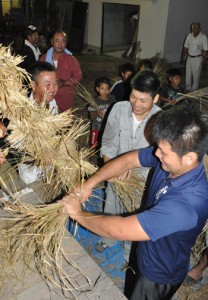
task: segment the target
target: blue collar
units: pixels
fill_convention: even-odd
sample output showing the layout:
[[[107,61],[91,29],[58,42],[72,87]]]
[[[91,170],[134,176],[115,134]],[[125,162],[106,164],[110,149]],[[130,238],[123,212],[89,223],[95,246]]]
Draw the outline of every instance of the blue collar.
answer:
[[[175,178],[170,179],[169,183],[170,182],[172,186],[176,187],[188,185],[191,185],[194,180],[195,182],[196,177],[200,177],[200,179],[203,174],[204,176],[204,166],[203,162],[200,162],[198,166],[186,173],[182,174],[182,175]],[[168,173],[167,173],[168,175],[170,174]]]

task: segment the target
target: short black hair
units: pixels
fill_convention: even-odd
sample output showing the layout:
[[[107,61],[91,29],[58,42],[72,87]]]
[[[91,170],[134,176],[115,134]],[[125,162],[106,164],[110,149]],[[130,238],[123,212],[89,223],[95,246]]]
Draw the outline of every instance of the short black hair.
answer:
[[[168,70],[166,74],[167,74],[167,77],[170,77],[181,76],[181,72],[180,69],[176,68],[172,68]]]
[[[132,63],[126,63],[119,66],[119,76],[122,77],[123,77],[122,73],[131,72],[133,73],[135,71],[134,66]]]
[[[32,64],[32,66],[30,68],[29,72],[31,75],[31,80],[32,80],[36,82],[37,82],[37,76],[42,72],[55,72],[55,67],[49,63],[45,61],[39,61]]]
[[[100,78],[96,78],[94,85],[94,89],[96,93],[97,92],[96,88],[98,87],[98,89],[100,85],[104,83],[104,84],[108,84],[109,86],[109,88],[111,88],[111,84],[112,86],[110,79],[106,77],[98,77]]]
[[[138,67],[138,71],[140,71],[140,69],[143,65],[146,70],[153,70],[153,64],[151,60],[149,59],[145,59],[141,60]]]
[[[181,105],[179,104],[168,110],[159,112],[157,115],[152,131],[153,141],[157,144],[161,141],[166,141],[171,145],[171,149],[180,157],[190,152],[196,153],[198,157],[198,161],[201,161],[204,155],[208,149],[208,115],[201,112],[197,109],[195,105],[192,105],[188,102],[182,102]]]
[[[131,88],[141,92],[149,93],[153,98],[159,93],[160,85],[160,81],[157,75],[153,72],[149,70],[146,70],[139,72],[135,75],[131,81]]]

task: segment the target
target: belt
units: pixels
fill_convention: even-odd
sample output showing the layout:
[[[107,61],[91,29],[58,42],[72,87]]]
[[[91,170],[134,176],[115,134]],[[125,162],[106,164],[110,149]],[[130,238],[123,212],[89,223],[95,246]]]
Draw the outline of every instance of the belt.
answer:
[[[202,55],[191,56],[193,55],[188,54],[189,57],[193,58],[200,57]]]

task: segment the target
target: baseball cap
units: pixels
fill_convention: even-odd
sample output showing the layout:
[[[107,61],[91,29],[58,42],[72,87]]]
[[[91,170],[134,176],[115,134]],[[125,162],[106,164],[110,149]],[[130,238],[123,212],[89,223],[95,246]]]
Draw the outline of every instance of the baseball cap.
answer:
[[[33,25],[28,25],[25,30],[25,37],[27,37],[27,36],[32,34],[36,32],[38,32],[38,28]]]

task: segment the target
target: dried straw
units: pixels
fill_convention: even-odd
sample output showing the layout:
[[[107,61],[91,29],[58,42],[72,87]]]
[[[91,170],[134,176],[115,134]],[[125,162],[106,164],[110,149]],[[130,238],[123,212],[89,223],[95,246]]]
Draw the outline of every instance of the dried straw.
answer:
[[[184,300],[199,300],[197,299],[203,300],[207,300],[207,296],[208,284],[204,284],[198,288],[197,288],[193,285],[188,285],[182,284],[180,288],[179,289],[176,294],[177,298],[177,299]]]
[[[74,295],[74,291],[81,291],[92,288],[91,282],[88,278],[73,261],[68,258],[61,246],[61,242],[64,236],[66,223],[68,219],[68,215],[61,204],[57,203],[48,205],[33,205],[25,203],[16,199],[14,203],[7,201],[3,203],[5,211],[9,213],[12,217],[1,223],[0,228],[1,236],[0,251],[3,255],[4,259],[4,266],[7,265],[11,266],[18,262],[20,258],[24,261],[28,268],[34,263],[36,268],[43,279],[48,285],[50,289],[54,290],[54,286],[61,288],[66,298],[70,299]],[[82,274],[85,283],[82,287],[76,282],[75,278],[68,276],[62,267],[63,264],[63,260],[69,265],[73,267],[76,271]]]
[[[80,150],[77,143],[78,138],[87,133],[87,125],[80,119],[76,118],[71,110],[56,116],[50,114],[43,100],[42,105],[37,106],[27,98],[27,90],[22,87],[22,81],[28,77],[27,73],[17,66],[23,58],[12,56],[9,48],[0,47],[0,108],[3,116],[10,119],[9,129],[13,131],[7,138],[10,150],[20,152],[21,156],[20,163],[29,163],[40,168],[45,174],[43,185],[49,197],[60,192],[69,192],[77,181],[83,182],[86,176],[93,174],[97,168],[88,162],[92,150],[85,148]],[[31,263],[30,259],[35,261],[36,267],[41,276],[52,290],[57,285],[63,289],[64,294],[68,297],[67,291],[70,291],[70,297],[73,296],[73,290],[82,291],[84,287],[80,287],[75,280],[66,274],[62,267],[62,259],[73,265],[66,257],[61,246],[67,215],[63,213],[59,204],[42,205],[37,206],[23,203],[16,198],[14,203],[6,202],[3,208],[13,215],[12,219],[1,225],[0,230],[2,237],[2,241],[0,245],[0,252],[3,258],[2,266],[8,264],[13,265],[23,253],[24,262],[29,267]],[[139,194],[138,181],[133,177],[127,182],[115,182],[116,191],[129,210],[137,206],[136,202]],[[76,83],[79,95],[97,109],[94,99],[82,85]],[[86,285],[89,289],[90,283],[87,277],[83,275],[86,280]],[[3,282],[7,273],[4,272]],[[27,252],[22,251],[27,246]]]
[[[143,194],[145,186],[145,182],[146,182],[145,178],[139,175],[135,172],[132,172],[130,178],[121,181],[121,180],[116,179],[112,185],[114,191],[119,197],[127,212],[133,212],[140,207]]]
[[[203,300],[207,300],[208,283],[203,285],[202,285],[198,290],[192,291],[188,298],[188,300],[199,300],[197,299]]]
[[[157,74],[160,80],[162,85],[166,84],[167,82],[167,71],[171,66],[167,59],[166,59],[162,57],[160,52],[158,52],[155,56],[151,58],[151,60],[154,66],[153,71],[153,72]]]
[[[95,172],[96,168],[87,161],[91,153],[88,149],[83,149],[79,150],[77,144],[77,139],[87,132],[87,127],[82,121],[74,116],[72,111],[68,111],[57,116],[53,116],[44,103],[40,106],[36,106],[26,95],[26,89],[22,88],[22,81],[27,77],[27,73],[17,66],[23,58],[12,56],[9,48],[4,47],[0,47],[0,107],[2,115],[10,119],[9,129],[13,130],[7,138],[7,141],[13,151],[15,150],[22,153],[21,163],[29,162],[38,167],[45,172],[45,180],[44,184],[51,195],[61,190],[69,191],[75,182],[84,180],[84,177]],[[77,287],[76,280],[71,281],[64,272],[61,263],[65,256],[60,246],[67,218],[67,214],[62,214],[60,204],[55,204],[38,206],[23,203],[16,199],[14,203],[5,202],[4,209],[12,214],[13,218],[8,221],[1,224],[0,229],[2,240],[0,247],[0,251],[3,255],[5,261],[13,265],[23,253],[26,264],[30,265],[30,258],[35,261],[36,267],[43,279],[49,284],[61,286],[63,290],[70,290],[72,294],[74,289],[83,290],[83,287]],[[24,247],[27,247],[27,252],[23,251]],[[28,251],[33,255],[27,256]],[[56,282],[58,277],[59,283]]]
[[[29,162],[31,165],[38,166],[45,174],[43,185],[49,196],[56,194],[61,191],[68,192],[72,189],[75,182],[83,182],[86,176],[93,174],[96,170],[96,167],[89,163],[88,159],[91,155],[91,150],[85,148],[80,150],[77,143],[78,138],[87,133],[87,125],[80,119],[76,118],[71,110],[55,116],[47,109],[44,100],[40,106],[36,106],[31,100],[27,98],[27,90],[22,87],[22,81],[28,77],[27,73],[17,66],[23,59],[18,56],[12,56],[9,48],[4,47],[0,47],[0,109],[3,116],[10,119],[9,129],[13,132],[6,138],[11,151],[16,151],[21,153],[20,163]],[[61,247],[61,241],[65,227],[67,215],[63,213],[59,204],[54,204],[38,206],[23,203],[16,198],[14,203],[5,202],[4,209],[12,214],[13,218],[0,226],[2,241],[0,245],[0,253],[4,253],[4,261],[14,264],[20,256],[25,246],[32,253],[31,258],[35,260],[35,264],[37,269],[43,278],[51,288],[58,285],[62,287],[64,291],[70,290],[72,294],[73,289],[79,289],[64,272],[62,268],[62,259],[66,259]],[[29,267],[30,260],[24,251],[24,260]],[[79,91],[86,99],[86,91],[82,86]],[[123,188],[125,194],[127,188]],[[58,277],[58,284],[56,280]]]
[[[193,248],[192,249],[192,255],[194,262],[194,263],[198,263],[200,261],[201,257],[202,254],[205,248],[208,247],[206,239],[206,232],[208,232],[208,219],[203,229],[201,234],[199,235]],[[208,178],[208,157],[206,154],[204,157],[204,162],[205,170]]]
[[[28,74],[16,65],[21,61],[20,57],[14,58],[8,48],[2,47],[0,52],[4,58],[0,65],[8,66],[0,70],[1,78],[4,78],[0,82],[1,91],[0,92],[0,106],[3,116],[10,119],[9,129],[13,132],[7,137],[7,141],[13,151],[21,152],[21,164],[26,162],[39,167],[40,171],[45,173],[44,187],[47,191],[48,196],[60,193],[60,191],[65,192],[70,191],[76,181],[80,181],[83,179],[80,176],[82,167],[87,165],[87,170],[82,170],[82,175],[85,176],[95,172],[95,167],[87,162],[91,154],[91,149],[78,149],[77,140],[83,135],[87,134],[88,130],[88,124],[85,124],[82,119],[75,117],[72,110],[65,112],[55,116],[47,109],[44,100],[41,106],[36,106],[31,100],[26,97],[25,89],[22,89],[22,79]],[[13,86],[10,85],[10,78],[12,78]],[[82,157],[82,162],[79,158]]]
[[[94,110],[99,110],[99,108],[95,101],[94,97],[90,94],[90,92],[86,90],[86,89],[83,85],[76,81],[73,81],[73,84],[76,84],[76,91],[77,95],[87,102],[89,104],[94,108],[96,109]]]
[[[208,89],[206,86],[205,88],[199,89],[198,90],[181,95],[180,97],[176,99],[176,102],[179,102],[187,99],[192,100],[198,102],[199,105],[199,109],[203,112],[208,112]]]

